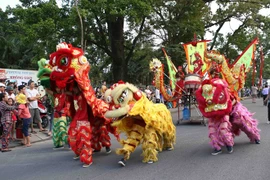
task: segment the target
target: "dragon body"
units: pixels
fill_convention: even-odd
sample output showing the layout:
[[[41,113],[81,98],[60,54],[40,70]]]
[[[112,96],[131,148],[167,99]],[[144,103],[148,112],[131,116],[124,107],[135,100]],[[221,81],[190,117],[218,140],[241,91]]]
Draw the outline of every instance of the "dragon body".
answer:
[[[206,51],[205,56],[210,63],[212,64],[213,62],[217,64],[218,66],[218,70],[222,76],[222,77],[228,84],[230,90],[234,95],[236,97],[239,99],[238,95],[238,91],[242,89],[244,87],[245,83],[246,74],[245,72],[245,68],[244,64],[236,64],[235,66],[231,67],[229,66],[228,62],[225,57],[225,56],[216,51]]]
[[[127,139],[121,141],[122,148],[117,149],[116,153],[124,156],[119,163],[125,167],[125,163],[129,158],[131,153],[142,143],[143,154],[142,152],[143,162],[152,163],[158,160],[157,156],[158,152],[163,150],[161,149],[172,150],[175,142],[176,131],[172,119],[170,112],[164,104],[155,104],[148,100],[147,98],[138,88],[131,84],[122,82],[115,84],[109,89],[105,93],[105,98],[108,104],[110,104],[110,110],[106,112],[105,116],[109,118],[114,118],[113,126],[117,127],[118,131],[126,134]]]
[[[160,90],[160,92],[163,96],[166,101],[175,101],[173,100],[178,99],[181,97],[184,83],[184,75],[180,76],[180,78],[176,83],[176,87],[172,95],[168,94],[168,93],[164,85],[164,69],[163,65],[159,59],[154,58],[150,63],[149,65],[150,69],[154,74],[154,78],[153,83],[154,81],[154,86]]]

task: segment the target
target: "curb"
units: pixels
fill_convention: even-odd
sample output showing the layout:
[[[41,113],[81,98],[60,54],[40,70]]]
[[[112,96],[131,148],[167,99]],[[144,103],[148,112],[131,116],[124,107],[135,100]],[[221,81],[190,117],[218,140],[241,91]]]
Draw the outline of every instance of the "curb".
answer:
[[[8,147],[10,148],[21,147],[25,146],[20,143],[22,139],[17,139],[19,140],[13,143],[10,143]],[[46,141],[52,139],[52,137],[48,137],[43,139],[39,137],[37,137],[41,139],[33,141],[30,143],[33,144],[40,142]]]

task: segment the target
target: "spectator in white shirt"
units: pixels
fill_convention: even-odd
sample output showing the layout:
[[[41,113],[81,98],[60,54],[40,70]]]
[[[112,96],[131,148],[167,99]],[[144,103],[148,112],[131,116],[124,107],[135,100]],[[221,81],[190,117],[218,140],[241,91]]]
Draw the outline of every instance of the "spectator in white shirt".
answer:
[[[157,88],[155,88],[155,91],[156,103],[160,103],[160,90]]]
[[[34,81],[29,81],[28,86],[29,84],[29,89],[27,89],[27,97],[30,103],[29,104],[29,108],[31,116],[31,133],[36,133],[33,128],[33,122],[35,122],[37,123],[40,130],[38,131],[42,132],[47,130],[43,129],[41,124],[42,120],[40,116],[40,113],[38,107],[38,99],[41,97],[37,89],[35,89],[35,85]]]
[[[268,85],[265,85],[265,86],[262,91],[263,101],[263,102],[266,107],[267,103],[266,104],[264,100],[266,99],[266,98],[268,94]]]
[[[151,96],[152,92],[149,87],[148,85],[145,90],[146,95],[149,100],[151,99]]]

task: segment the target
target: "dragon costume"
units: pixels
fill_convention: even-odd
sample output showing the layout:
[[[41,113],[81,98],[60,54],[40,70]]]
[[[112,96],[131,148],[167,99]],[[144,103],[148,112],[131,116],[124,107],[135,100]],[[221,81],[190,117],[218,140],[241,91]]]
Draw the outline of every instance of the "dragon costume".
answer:
[[[132,152],[142,143],[143,154],[142,152],[143,162],[152,163],[157,161],[158,151],[162,151],[162,149],[171,150],[173,149],[173,145],[175,142],[175,135],[176,131],[172,119],[170,112],[164,104],[155,104],[148,100],[147,98],[138,88],[131,84],[122,82],[118,82],[105,92],[105,99],[110,106],[110,110],[106,112],[105,116],[108,118],[114,118],[114,122],[112,125],[116,127],[121,132],[125,133],[128,139],[124,140],[121,140],[122,148],[116,150],[116,154],[125,156],[118,163],[123,166],[127,165],[126,164],[126,160],[128,160]]]
[[[225,56],[216,51],[206,51],[205,55],[207,62],[216,66],[216,71],[217,71],[221,74],[223,79],[227,82],[229,86],[230,92],[234,94],[234,95],[239,101],[238,92],[238,91],[242,89],[244,87],[246,76],[245,72],[246,68],[245,68],[244,64],[236,64],[235,66],[231,67],[229,66],[228,62],[225,57]]]
[[[51,80],[50,79],[50,75],[52,71],[52,67],[46,59],[42,58],[38,63],[39,69],[37,76],[40,80],[42,86],[46,89],[48,96],[50,99],[54,108],[53,121],[53,131],[52,136],[53,134],[53,139],[54,147],[57,148],[63,147],[63,145],[67,143],[67,118],[66,116],[67,112],[66,95],[62,93],[56,92],[56,88],[52,85],[56,83]],[[48,91],[52,91],[54,93],[48,93]]]
[[[92,148],[96,151],[100,151],[102,147],[106,147],[107,153],[111,153],[110,146],[111,146],[109,132],[113,133],[118,139],[118,135],[115,128],[111,127],[111,119],[109,119],[104,116],[105,112],[109,109],[109,105],[104,102],[103,100],[96,98],[94,89],[92,87],[88,74],[90,70],[90,66],[81,49],[72,47],[72,45],[64,43],[57,45],[57,51],[50,55],[50,64],[52,67],[52,71],[50,75],[50,80],[54,82],[57,87],[61,89],[65,89],[72,92],[72,95],[68,97],[70,115],[72,120],[68,133],[69,144],[76,155],[73,159],[80,159],[84,164],[83,168],[92,165]]]
[[[234,140],[234,136],[239,135],[241,131],[245,132],[249,138],[251,142],[260,143],[260,136],[259,131],[257,127],[258,123],[256,119],[252,118],[253,114],[252,114],[241,104],[230,90],[230,87],[225,80],[217,78],[213,78],[204,81],[200,87],[196,92],[196,97],[198,104],[200,110],[204,116],[208,118],[208,126],[210,142],[211,146],[216,150],[211,154],[216,155],[222,152],[221,149],[222,146],[226,146],[230,154],[233,150]]]
[[[173,101],[177,99],[180,99],[183,93],[184,85],[184,81],[185,75],[182,68],[178,68],[178,74],[179,78],[176,83],[176,87],[172,95],[169,95],[164,85],[164,66],[161,62],[161,61],[156,58],[154,58],[150,63],[149,65],[150,69],[154,74],[154,78],[153,82],[154,86],[160,90],[160,92],[163,96],[166,101]]]

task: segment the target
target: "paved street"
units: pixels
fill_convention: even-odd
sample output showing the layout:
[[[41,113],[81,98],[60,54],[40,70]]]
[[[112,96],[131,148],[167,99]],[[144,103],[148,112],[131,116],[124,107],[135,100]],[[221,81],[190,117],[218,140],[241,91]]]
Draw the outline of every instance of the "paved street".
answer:
[[[240,137],[236,137],[233,154],[228,154],[224,148],[223,153],[217,156],[211,156],[211,150],[209,143],[207,127],[199,124],[193,124],[185,123],[177,126],[177,143],[174,151],[168,152],[165,151],[159,154],[159,162],[152,164],[142,164],[141,148],[137,149],[132,155],[126,167],[122,168],[118,166],[117,162],[121,158],[114,153],[106,155],[104,149],[101,153],[94,154],[94,163],[88,168],[83,168],[81,163],[72,159],[73,155],[72,151],[67,149],[56,151],[52,150],[52,144],[51,140],[33,144],[31,148],[15,147],[11,153],[0,153],[0,180],[87,180],[125,180],[160,180],[164,179],[177,180],[266,180],[270,178],[270,125],[266,124],[267,116],[267,111],[266,107],[262,105],[262,99],[259,99],[256,104],[252,104],[250,99],[242,101],[251,112],[256,112],[255,116],[259,121],[259,127],[261,130],[261,145],[250,144],[246,135],[243,132]],[[120,147],[114,137],[112,143],[114,149]],[[174,121],[177,121],[177,112],[173,112]]]

